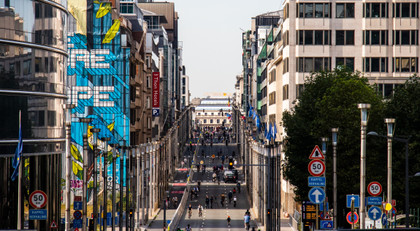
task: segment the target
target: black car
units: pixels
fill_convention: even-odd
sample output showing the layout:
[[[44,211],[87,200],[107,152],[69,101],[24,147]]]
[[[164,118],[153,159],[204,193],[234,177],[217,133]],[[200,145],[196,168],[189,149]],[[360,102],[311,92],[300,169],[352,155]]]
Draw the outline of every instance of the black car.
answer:
[[[225,183],[230,182],[236,183],[237,181],[237,177],[233,171],[228,170],[224,172],[224,181]]]

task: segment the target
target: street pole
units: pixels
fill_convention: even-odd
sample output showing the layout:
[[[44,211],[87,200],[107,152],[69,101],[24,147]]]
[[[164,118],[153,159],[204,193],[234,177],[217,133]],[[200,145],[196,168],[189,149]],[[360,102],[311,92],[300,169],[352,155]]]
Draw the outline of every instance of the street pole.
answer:
[[[333,216],[334,228],[336,231],[338,223],[337,220],[337,186],[337,163],[336,159],[338,138],[338,134],[339,128],[333,128],[331,129],[332,133],[332,137],[333,153]]]
[[[408,172],[409,165],[409,161],[408,148],[409,138],[405,139],[401,139],[405,142],[405,150],[406,148],[405,157],[405,187],[406,195],[405,202],[405,206],[406,212],[405,210],[406,215],[405,220],[407,230],[408,229],[410,225],[409,224],[409,170]]]
[[[70,153],[71,147],[71,109],[75,107],[73,104],[67,104],[63,105],[63,106],[66,113],[66,124],[65,122],[66,128],[65,126],[66,132],[66,147],[65,151],[66,159],[66,171],[65,175],[66,189],[66,197],[65,212],[66,210],[65,217],[65,229],[66,231],[70,231],[70,217],[71,191],[70,183],[71,169],[71,151]]]
[[[119,224],[119,230],[123,230],[123,203],[124,189],[123,184],[124,180],[124,163],[125,151],[126,147],[124,146],[121,147],[120,160],[120,191],[120,202],[119,200],[120,205]]]
[[[104,161],[103,184],[104,185],[103,198],[104,203],[103,204],[103,209],[104,213],[103,220],[103,230],[107,230],[107,210],[108,212],[107,205],[107,201],[108,197],[107,193],[108,189],[107,180],[107,168],[108,150],[108,142],[110,141],[110,137],[105,137],[101,139],[104,143],[104,153],[103,158],[104,156]]]
[[[126,175],[126,188],[125,186],[126,194],[126,230],[128,230],[131,219],[130,214],[130,208],[129,210],[130,204],[130,172],[131,160],[130,147],[127,147],[126,152],[126,169],[125,167]]]
[[[395,122],[395,118],[387,118],[386,117],[385,122],[387,126],[387,202],[391,204],[392,202],[392,142],[392,138],[394,133],[393,126]]]
[[[361,111],[361,149],[360,170],[360,229],[365,229],[365,193],[366,181],[365,183],[366,176],[366,172],[365,168],[366,164],[366,132],[368,120],[368,109],[370,109],[371,105],[369,104],[359,103],[358,107]]]
[[[327,143],[329,140],[330,139],[326,137],[322,137],[321,139],[322,143],[322,150],[323,154],[325,157],[326,159],[327,149]],[[326,199],[324,199],[323,206],[323,215],[326,216],[327,212],[328,212],[326,208]],[[326,168],[323,175],[325,178],[325,182],[324,191],[326,195],[327,189],[326,170]],[[325,161],[326,163],[326,160]]]
[[[112,171],[112,217],[112,231],[115,231],[115,222],[116,204],[116,145],[114,145],[112,153],[113,157]]]
[[[93,175],[94,179],[93,194],[93,217],[94,221],[93,222],[95,231],[97,230],[98,220],[98,203],[97,198],[98,194],[97,185],[97,158],[96,160],[98,150],[97,145],[97,137],[98,139],[97,133],[101,132],[99,128],[92,128],[91,131],[93,134],[93,144],[94,142],[93,149]]]
[[[85,132],[83,135],[83,194],[82,198],[83,202],[83,222],[82,220],[83,226],[83,230],[87,230],[87,184],[88,178],[87,180],[88,162],[88,138],[87,136],[89,123],[91,123],[93,119],[91,118],[80,118],[79,120],[80,122],[85,124],[86,128]]]
[[[138,230],[140,221],[140,215],[139,213],[141,200],[140,195],[140,188],[142,184],[141,179],[141,170],[140,163],[141,159],[139,155],[140,155],[140,149],[139,145],[136,149],[136,165],[137,163],[136,184],[137,188],[136,193],[136,219],[137,221],[135,226]]]

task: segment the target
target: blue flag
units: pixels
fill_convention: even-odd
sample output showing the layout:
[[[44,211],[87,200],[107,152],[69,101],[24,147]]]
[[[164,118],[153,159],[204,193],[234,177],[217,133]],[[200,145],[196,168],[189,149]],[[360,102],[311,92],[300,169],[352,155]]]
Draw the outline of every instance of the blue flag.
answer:
[[[271,132],[271,136],[273,139],[274,141],[276,138],[277,130],[275,122],[273,127],[272,125]]]
[[[267,124],[265,132],[265,136],[268,141],[270,141],[271,137],[271,132],[270,131],[269,124]]]
[[[21,158],[23,146],[22,137],[21,120],[19,116],[19,138],[18,143],[12,163],[13,168],[15,168],[15,169],[11,177],[11,180],[14,181],[18,175],[19,173],[19,166]]]

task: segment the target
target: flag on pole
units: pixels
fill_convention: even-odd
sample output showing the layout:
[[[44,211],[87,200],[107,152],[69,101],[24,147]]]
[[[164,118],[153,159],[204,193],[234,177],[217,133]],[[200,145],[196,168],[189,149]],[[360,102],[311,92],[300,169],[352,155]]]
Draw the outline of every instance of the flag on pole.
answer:
[[[231,114],[227,113],[226,114],[227,117],[230,121],[231,117]]]
[[[21,119],[21,113],[19,110],[19,138],[18,143],[12,163],[12,165],[14,169],[14,171],[11,177],[11,180],[14,181],[18,175],[19,173],[19,166],[21,158],[23,146],[22,138]]]
[[[275,122],[273,127],[272,125],[271,132],[271,136],[273,139],[274,141],[276,138],[277,130]]]

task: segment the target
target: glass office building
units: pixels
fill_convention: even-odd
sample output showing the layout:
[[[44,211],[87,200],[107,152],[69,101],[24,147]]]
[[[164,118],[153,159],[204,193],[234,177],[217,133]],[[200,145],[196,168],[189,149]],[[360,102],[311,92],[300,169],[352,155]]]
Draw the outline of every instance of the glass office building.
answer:
[[[19,134],[19,111],[21,111],[21,120],[23,143],[23,157],[20,161],[23,165],[21,193],[22,201],[22,224],[40,230],[47,230],[53,220],[60,223],[62,155],[65,147],[64,116],[63,105],[66,101],[66,87],[67,49],[66,45],[67,35],[66,27],[67,22],[66,1],[62,0],[39,1],[33,0],[22,0],[16,1],[0,0],[0,128],[0,229],[17,229],[18,178],[12,182],[11,177],[14,170],[12,162]],[[29,220],[29,209],[33,209],[28,203],[30,193],[36,190],[41,190],[45,192],[48,198],[44,208],[48,211],[46,220]]]

